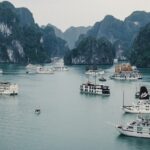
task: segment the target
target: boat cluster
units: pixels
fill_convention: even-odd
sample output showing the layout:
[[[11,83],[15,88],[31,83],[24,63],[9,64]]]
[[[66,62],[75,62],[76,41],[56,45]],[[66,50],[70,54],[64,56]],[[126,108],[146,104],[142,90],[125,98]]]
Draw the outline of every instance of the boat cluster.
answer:
[[[124,135],[135,137],[146,138],[150,138],[150,120],[149,116],[144,115],[144,117],[139,115],[138,115],[137,119],[125,125],[118,125],[117,128],[120,133]]]
[[[137,119],[134,120],[126,124],[117,125],[116,128],[119,132],[121,134],[128,136],[140,137],[145,138],[150,138],[150,116],[149,118],[150,110],[150,98],[149,100],[150,95],[149,91],[148,91],[146,86],[141,86],[140,89],[140,91],[136,92],[135,95],[137,99],[137,101],[129,105],[125,105],[124,94],[123,95],[123,102],[122,109],[124,113],[137,114],[138,114]],[[85,74],[89,76],[91,76],[95,77],[95,82],[93,83],[89,81],[80,85],[80,91],[81,93],[99,95],[110,95],[110,89],[108,85],[99,84],[95,83],[97,82],[96,78],[100,76],[99,81],[106,81],[105,71],[92,70],[88,70]],[[137,69],[137,68],[132,66],[129,64],[119,64],[121,65],[116,65],[114,74],[110,76],[110,79],[130,81],[136,81],[140,79],[142,79],[142,77],[140,73]]]
[[[97,95],[108,95],[106,96],[110,95],[110,90],[109,86],[107,86],[103,84],[97,84],[97,77],[99,77],[99,81],[102,81],[103,82],[107,80],[102,76],[106,73],[104,71],[100,70],[101,71],[97,70],[91,70],[91,69],[87,71],[86,70],[85,75],[89,76],[88,77],[88,81],[87,82],[82,84],[81,86],[80,84],[80,93],[88,94]],[[93,76],[95,78],[95,82],[93,82],[89,81],[90,76]]]
[[[40,66],[38,64],[38,66],[30,64],[29,63],[26,67],[27,71],[25,72],[28,74],[53,74],[57,71],[68,71],[69,70],[68,67],[64,66],[65,65],[57,66],[50,66],[52,67]]]
[[[62,63],[62,59],[59,63],[55,63],[55,65],[50,66],[52,67],[47,67],[38,65],[28,64],[26,67],[26,74],[53,74],[57,71],[67,71],[69,70],[68,67],[64,66],[63,61]],[[7,82],[0,82],[0,95],[18,95],[19,89],[19,88],[18,84]],[[3,71],[3,70],[0,69],[0,74],[6,74]]]
[[[122,109],[124,113],[137,114],[137,119],[134,120],[126,124],[117,125],[116,127],[117,129],[120,133],[121,134],[128,136],[139,137],[146,138],[150,138],[150,116],[149,118],[150,110],[150,105],[149,92],[145,86],[141,86],[139,91],[135,93],[135,97],[137,98],[137,101],[129,105],[125,105],[124,94],[123,95],[123,102]],[[115,72],[111,77],[110,75],[110,79],[120,80],[129,81],[136,81],[140,79],[142,79],[142,77],[140,73],[135,66],[131,66],[130,64],[121,64],[115,66]]]
[[[138,115],[137,119],[125,125],[117,125],[116,127],[120,133],[124,135],[137,137],[150,138],[150,116],[149,118],[150,110],[150,103],[149,94],[147,88],[145,86],[141,86],[138,99],[137,102],[130,105],[125,105],[123,99],[123,104],[122,108],[125,113],[127,113],[138,114]]]

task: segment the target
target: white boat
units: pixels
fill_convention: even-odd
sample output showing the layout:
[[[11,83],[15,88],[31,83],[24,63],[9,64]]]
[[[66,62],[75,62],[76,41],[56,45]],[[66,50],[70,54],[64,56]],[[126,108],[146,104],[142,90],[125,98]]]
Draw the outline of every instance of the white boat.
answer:
[[[32,69],[35,68],[35,65],[31,64],[29,64],[25,67],[28,69]]]
[[[0,95],[18,95],[19,88],[17,84],[13,84],[9,82],[0,82]]]
[[[105,79],[103,76],[99,78],[99,81],[104,82],[106,81],[106,77]]]
[[[138,119],[135,119],[137,120],[131,122],[124,125],[117,125],[116,127],[120,134],[122,134],[128,136],[136,137],[145,138],[150,138],[150,121],[149,117],[147,118],[148,117],[143,118],[145,117],[140,117],[139,115]]]
[[[143,85],[140,89],[140,94],[139,99],[137,103],[133,103],[132,105],[125,106],[124,103],[123,101],[123,107],[121,108],[125,111],[123,112],[132,113],[150,113],[150,104],[149,95],[146,87],[144,86]]]
[[[52,69],[43,67],[37,67],[36,69],[36,73],[41,74],[54,74],[54,71]]]
[[[87,75],[92,75],[93,76],[102,75],[106,72],[103,71],[95,70],[89,70],[84,73]]]
[[[124,72],[120,73],[115,73],[114,75],[110,76],[111,79],[118,80],[123,80],[134,81],[138,80],[142,78],[141,75],[133,72]]]
[[[109,86],[95,84],[91,83],[88,81],[88,82],[81,85],[80,88],[80,92],[83,93],[89,94],[100,95],[110,95],[110,91]]]
[[[69,71],[68,67],[64,66],[55,66],[54,69],[56,71]]]
[[[116,57],[114,60],[114,64],[117,64],[118,63],[118,59]]]
[[[118,80],[124,80],[135,81],[141,79],[142,79],[142,77],[138,70],[134,67],[133,67],[129,64],[119,64],[121,65],[116,65],[115,68],[115,73],[111,76],[110,77],[111,79]]]
[[[148,113],[149,115],[150,111],[150,102],[146,102],[142,104],[134,104],[130,106],[123,106],[123,108],[124,112],[129,113],[140,113],[144,114]]]

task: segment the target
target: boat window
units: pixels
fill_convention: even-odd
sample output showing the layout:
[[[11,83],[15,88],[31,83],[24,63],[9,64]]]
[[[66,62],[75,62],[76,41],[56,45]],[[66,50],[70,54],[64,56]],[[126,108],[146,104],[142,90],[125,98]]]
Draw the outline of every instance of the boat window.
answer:
[[[128,126],[128,129],[133,129],[133,126]]]
[[[141,132],[143,128],[141,127],[137,127],[137,132]]]

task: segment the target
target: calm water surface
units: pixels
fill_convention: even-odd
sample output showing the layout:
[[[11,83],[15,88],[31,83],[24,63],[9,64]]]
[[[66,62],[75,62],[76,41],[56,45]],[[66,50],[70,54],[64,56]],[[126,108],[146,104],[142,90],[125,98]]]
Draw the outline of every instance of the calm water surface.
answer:
[[[126,115],[121,111],[123,90],[125,93],[125,103],[130,104],[135,101],[134,96],[137,87],[141,85],[146,85],[150,86],[149,82],[150,80],[150,70],[146,69],[141,70],[144,76],[143,81],[133,82],[125,82],[115,81],[108,79],[106,84],[110,86],[111,91],[111,95],[108,97],[97,96],[81,95],[79,89],[80,84],[87,81],[85,74],[85,67],[81,66],[74,66],[69,68],[69,72],[57,72],[53,75],[29,75],[25,74],[25,66],[7,65],[1,65],[1,66],[6,74],[0,75],[1,81],[8,81],[18,83],[20,88],[19,95],[15,97],[3,96],[0,97],[0,149],[3,150],[119,150],[121,147],[121,150],[149,150],[150,146],[150,139],[144,139],[121,136],[119,135],[114,126],[119,123],[125,123],[136,118],[136,115]],[[114,71],[114,67],[106,67],[107,77]],[[35,108],[40,108],[42,112],[39,116],[35,115],[34,112]],[[91,80],[95,80],[91,78]]]

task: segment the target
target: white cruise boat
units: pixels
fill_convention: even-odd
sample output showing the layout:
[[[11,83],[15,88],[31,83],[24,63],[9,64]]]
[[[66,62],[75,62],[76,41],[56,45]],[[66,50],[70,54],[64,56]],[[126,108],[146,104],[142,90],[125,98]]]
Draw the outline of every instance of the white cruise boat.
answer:
[[[136,74],[132,73],[121,73],[119,74],[115,74],[110,77],[111,79],[118,80],[122,80],[135,81],[141,79],[142,77]]]
[[[120,134],[122,134],[128,136],[136,137],[145,138],[150,138],[150,121],[149,117],[144,117],[146,118],[138,116],[138,118],[136,120],[126,124],[127,125],[117,125],[116,127]]]
[[[103,71],[95,70],[89,70],[85,72],[86,75],[90,75],[95,76],[102,75],[106,72]]]
[[[18,95],[19,88],[17,84],[12,84],[9,82],[0,82],[0,95]]]
[[[111,79],[118,80],[124,80],[135,81],[141,79],[142,79],[142,77],[138,70],[133,68],[136,68],[134,67],[133,67],[129,64],[122,64],[120,65],[116,65],[115,68],[115,73],[111,76],[110,77]]]
[[[29,64],[25,67],[28,69],[32,69],[36,67],[36,66],[32,64]]]
[[[52,69],[43,67],[37,67],[36,69],[36,73],[41,74],[54,74],[54,71]]]
[[[95,84],[91,83],[88,81],[88,82],[81,85],[80,88],[80,92],[83,93],[89,94],[100,95],[110,95],[110,91],[109,86]]]
[[[123,104],[122,110],[123,108],[124,112],[131,113],[150,113],[150,104],[149,95],[146,87],[144,86],[143,85],[140,89],[140,94],[139,99],[137,103],[133,103],[132,105],[126,106]]]
[[[148,113],[149,115],[150,111],[150,102],[147,102],[140,104],[141,103],[133,104],[130,106],[123,106],[123,108],[124,112],[129,113],[141,113],[145,114]]]
[[[69,71],[68,67],[64,66],[55,66],[54,69],[56,71]]]

